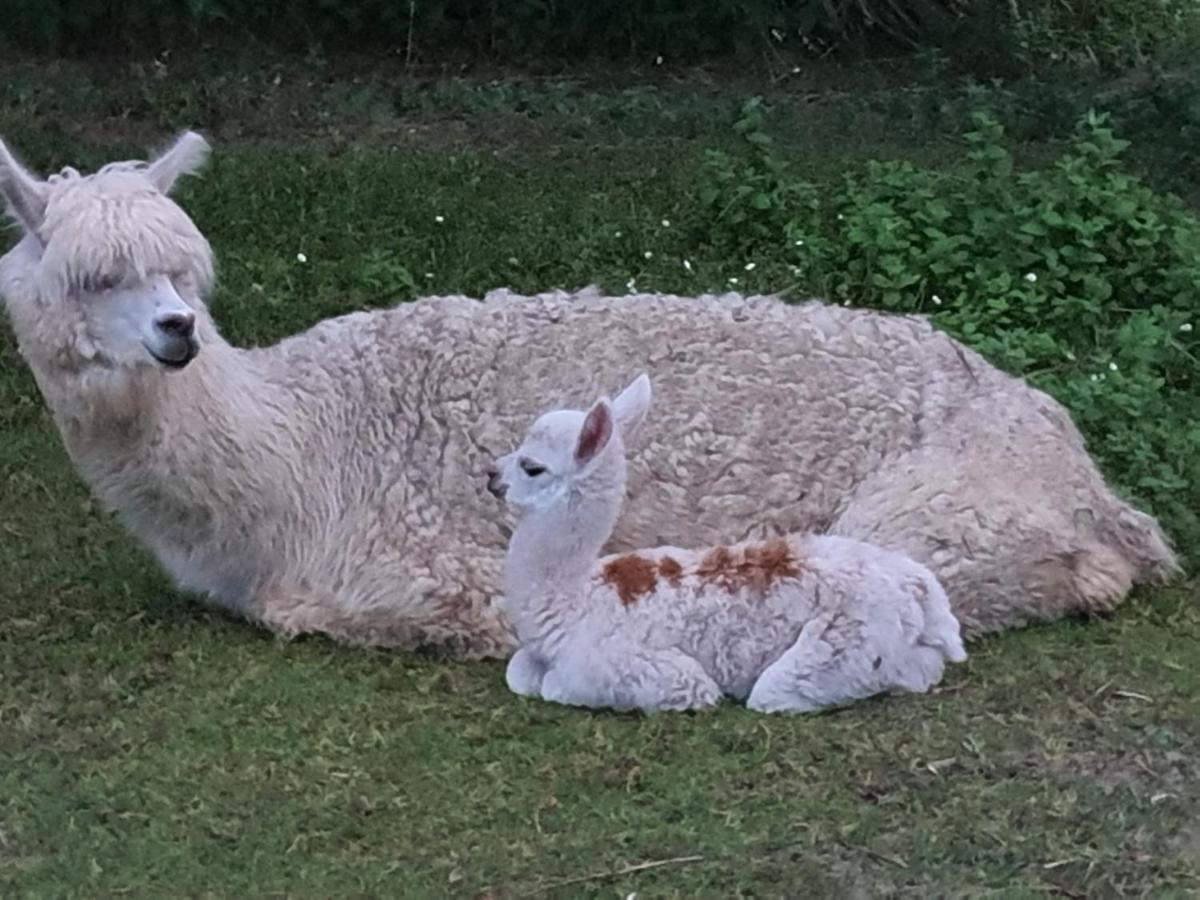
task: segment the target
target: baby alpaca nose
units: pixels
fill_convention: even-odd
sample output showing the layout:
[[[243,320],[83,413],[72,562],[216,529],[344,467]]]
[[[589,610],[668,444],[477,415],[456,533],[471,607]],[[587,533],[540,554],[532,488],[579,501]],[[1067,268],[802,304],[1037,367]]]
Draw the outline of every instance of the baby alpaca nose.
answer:
[[[174,313],[166,314],[158,318],[155,323],[156,327],[166,335],[173,338],[182,339],[190,339],[194,333],[195,321],[195,315],[190,312],[185,313]]]
[[[487,490],[496,497],[502,499],[505,495],[507,487],[500,483],[500,473],[498,467],[494,464],[488,464],[484,471],[487,478]]]

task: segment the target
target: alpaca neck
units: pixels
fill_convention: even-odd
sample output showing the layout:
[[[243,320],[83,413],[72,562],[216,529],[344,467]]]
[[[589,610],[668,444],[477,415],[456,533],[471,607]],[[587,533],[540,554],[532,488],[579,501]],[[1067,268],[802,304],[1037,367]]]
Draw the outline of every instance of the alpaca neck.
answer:
[[[118,511],[138,534],[154,546],[177,528],[201,538],[218,520],[251,508],[265,515],[288,478],[279,461],[288,456],[289,435],[282,424],[288,420],[247,352],[237,350],[220,339],[208,335],[197,358],[179,373],[148,368],[111,378],[70,398],[55,411],[67,449],[87,482],[106,504]]]
[[[614,527],[620,511],[621,499],[617,491],[605,498],[588,498],[575,494],[553,509],[527,512],[519,522],[511,540],[505,565],[506,607],[522,644],[544,640],[572,610],[593,573],[598,556]]]

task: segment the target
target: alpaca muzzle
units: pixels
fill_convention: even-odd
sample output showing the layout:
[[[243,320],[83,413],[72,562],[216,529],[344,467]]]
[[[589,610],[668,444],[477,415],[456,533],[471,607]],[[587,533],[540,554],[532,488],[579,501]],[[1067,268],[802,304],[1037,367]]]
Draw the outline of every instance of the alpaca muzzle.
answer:
[[[507,486],[502,482],[498,468],[494,466],[490,466],[486,469],[487,483],[487,490],[494,496],[499,499],[504,499],[507,491]]]
[[[199,343],[195,334],[195,315],[189,313],[171,313],[158,318],[155,322],[156,339],[153,346],[146,344],[147,351],[161,364],[169,368],[181,369],[193,360],[199,352]]]

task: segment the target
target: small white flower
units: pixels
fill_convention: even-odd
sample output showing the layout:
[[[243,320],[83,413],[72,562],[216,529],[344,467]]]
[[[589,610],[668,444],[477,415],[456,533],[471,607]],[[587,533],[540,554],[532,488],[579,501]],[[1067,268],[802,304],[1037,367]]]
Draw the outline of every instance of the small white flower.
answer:
[[[645,259],[650,260],[653,256],[653,252],[648,250],[643,253]]]
[[[730,277],[728,280],[728,284],[734,285],[738,284],[738,278],[734,277]]]
[[[1030,272],[1025,274],[1024,279],[1027,282],[1032,284],[1037,282],[1037,278],[1036,273]]]
[[[794,66],[792,70],[792,74],[799,74],[801,70],[802,69],[798,66]]]
[[[799,247],[804,246],[804,242],[805,243],[803,239],[798,239],[794,242],[795,246]]]
[[[837,216],[837,220],[842,221],[844,220],[844,215],[839,213]]]
[[[515,257],[509,257],[507,260],[508,263],[513,266],[519,266],[519,260]]]
[[[689,260],[685,259],[682,262],[684,269],[690,273],[694,270]]]
[[[671,224],[669,219],[665,218],[661,220],[662,227],[669,228]]]
[[[1092,382],[1096,382],[1099,380],[1100,376],[1094,373],[1090,375],[1090,379]]]
[[[1114,372],[1118,371],[1118,365],[1114,362],[1110,362],[1109,367],[1110,371]]]
[[[626,286],[627,290],[632,292],[636,290],[636,285],[635,280],[636,279],[632,278],[627,281]]]
[[[307,263],[307,256],[302,252],[298,252],[296,255],[296,260],[300,263]]]
[[[1065,357],[1068,361],[1072,361],[1072,362],[1076,361],[1076,357],[1071,351],[1065,351]]]
[[[748,272],[753,271],[756,267],[756,263],[752,262],[748,262],[744,267],[744,270]]]
[[[434,274],[426,271],[425,275],[426,279],[432,280],[434,278]]]
[[[445,219],[443,215],[435,215],[435,222],[439,224],[444,223]]]
[[[843,301],[842,305],[845,307],[849,307],[851,303],[852,302],[848,299],[847,299]]]
[[[622,237],[622,233],[621,231],[617,231],[613,234],[615,238],[620,238]]]
[[[931,296],[931,300],[934,305],[939,306],[943,303],[942,298],[935,294]]]
[[[1178,330],[1181,332],[1188,333],[1193,330],[1193,325],[1189,322],[1185,322],[1180,325]]]
[[[657,55],[655,61],[655,65],[662,65],[664,61],[662,55]]]

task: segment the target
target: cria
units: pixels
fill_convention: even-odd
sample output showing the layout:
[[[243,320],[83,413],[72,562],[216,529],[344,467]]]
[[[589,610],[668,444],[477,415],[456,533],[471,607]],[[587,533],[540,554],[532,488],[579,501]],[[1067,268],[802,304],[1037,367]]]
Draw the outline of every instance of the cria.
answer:
[[[560,410],[538,417],[519,449],[499,459],[489,473],[489,489],[515,507],[519,515],[505,564],[505,610],[516,627],[519,646],[506,671],[512,691],[572,705],[653,711],[704,708],[728,694],[763,712],[806,712],[888,691],[923,692],[940,680],[945,662],[966,660],[958,623],[936,578],[925,568],[902,555],[847,538],[803,535],[697,550],[660,547],[596,560],[619,516],[627,479],[621,422],[635,428],[647,412],[651,383],[643,374],[612,403],[603,397],[587,412]]]

